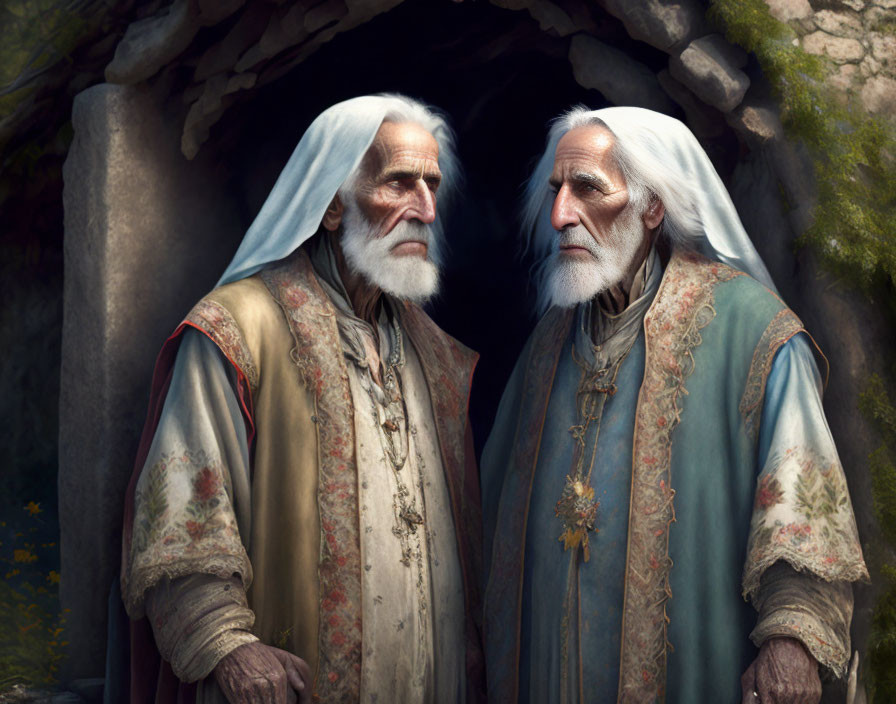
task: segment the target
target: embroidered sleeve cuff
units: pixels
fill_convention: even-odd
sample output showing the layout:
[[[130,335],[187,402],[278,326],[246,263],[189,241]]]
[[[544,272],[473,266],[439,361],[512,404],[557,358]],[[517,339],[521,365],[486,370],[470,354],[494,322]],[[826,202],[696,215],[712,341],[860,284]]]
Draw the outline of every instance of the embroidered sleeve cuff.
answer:
[[[844,677],[850,656],[850,643],[849,628],[852,615],[853,601],[851,585],[845,582],[826,582],[810,574],[798,572],[785,562],[778,562],[763,574],[756,604],[759,611],[758,624],[751,634],[752,641],[759,647],[766,639],[779,636],[791,637],[799,639],[814,658],[838,677]]]
[[[193,682],[208,676],[222,658],[241,645],[258,640],[250,631],[254,623],[254,613],[248,608],[245,593],[239,578],[222,579],[212,575],[198,574],[170,581],[166,580],[147,592],[146,608],[161,655],[170,663],[175,674],[184,682]]]

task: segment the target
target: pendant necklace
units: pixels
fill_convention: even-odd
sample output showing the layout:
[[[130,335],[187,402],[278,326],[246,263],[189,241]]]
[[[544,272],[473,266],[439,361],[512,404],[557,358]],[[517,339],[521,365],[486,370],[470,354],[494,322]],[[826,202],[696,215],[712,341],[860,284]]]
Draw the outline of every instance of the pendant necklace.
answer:
[[[555,507],[555,514],[563,522],[563,531],[558,540],[564,544],[564,551],[581,547],[585,563],[590,560],[589,532],[597,532],[596,523],[599,501],[595,501],[591,479],[597,448],[596,438],[587,472],[584,467],[586,437],[591,426],[596,420],[596,432],[598,438],[605,402],[617,392],[616,381],[619,370],[628,352],[610,367],[595,370],[577,355],[573,343],[572,358],[583,372],[576,394],[576,404],[579,423],[569,429],[574,441],[573,461],[574,471],[567,476],[561,496]]]
[[[408,419],[406,406],[403,396],[399,372],[404,364],[402,333],[395,319],[389,332],[391,332],[392,349],[384,366],[382,389],[377,388],[372,378],[368,377],[368,392],[371,398],[374,424],[377,428],[382,449],[395,478],[396,490],[393,496],[393,513],[395,521],[391,532],[399,539],[401,546],[401,563],[408,567],[420,551],[419,544],[415,548],[411,543],[420,541],[416,529],[424,524],[424,518],[417,509],[416,498],[412,499],[410,490],[404,480],[406,473],[402,471],[406,464],[409,452]],[[412,483],[414,477],[407,477]]]

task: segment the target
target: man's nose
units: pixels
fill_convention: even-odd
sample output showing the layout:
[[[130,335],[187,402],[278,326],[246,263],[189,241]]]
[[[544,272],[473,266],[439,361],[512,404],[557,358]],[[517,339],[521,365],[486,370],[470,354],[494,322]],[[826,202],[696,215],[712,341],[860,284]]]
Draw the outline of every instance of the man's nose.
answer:
[[[429,224],[433,223],[436,217],[436,195],[422,179],[416,182],[413,197],[413,204],[409,212],[405,214],[406,219],[415,219],[419,220],[425,224]]]
[[[574,226],[579,224],[579,219],[572,199],[566,186],[562,186],[555,197],[551,213],[551,223],[553,228],[558,231],[562,230],[567,227]]]

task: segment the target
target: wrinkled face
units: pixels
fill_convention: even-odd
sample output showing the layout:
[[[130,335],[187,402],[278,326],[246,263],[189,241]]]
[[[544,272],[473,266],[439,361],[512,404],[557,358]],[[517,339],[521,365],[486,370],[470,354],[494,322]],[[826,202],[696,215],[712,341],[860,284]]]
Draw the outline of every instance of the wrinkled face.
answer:
[[[438,143],[427,130],[414,123],[386,123],[382,124],[362,163],[359,177],[354,185],[352,197],[346,198],[343,225],[342,247],[349,265],[377,287],[400,298],[421,301],[433,295],[438,288],[437,247],[434,230],[430,227],[436,216],[436,196],[441,180]]]
[[[389,234],[398,223],[416,221],[428,225],[434,222],[436,215],[436,194],[441,181],[441,174],[438,163],[439,150],[437,141],[425,128],[412,123],[393,123],[385,122],[380,128],[362,163],[361,176],[355,187],[355,200],[363,216],[376,230],[378,238]],[[426,246],[414,246],[415,242],[398,245],[393,251],[395,255],[426,256]]]
[[[623,173],[612,153],[615,137],[606,129],[599,126],[583,126],[569,131],[560,140],[556,149],[554,166],[550,179],[550,186],[555,195],[551,213],[551,224],[559,232],[556,247],[548,262],[548,283],[552,304],[568,308],[589,299],[624,279],[647,235],[645,227],[641,219],[640,204],[632,203]]]

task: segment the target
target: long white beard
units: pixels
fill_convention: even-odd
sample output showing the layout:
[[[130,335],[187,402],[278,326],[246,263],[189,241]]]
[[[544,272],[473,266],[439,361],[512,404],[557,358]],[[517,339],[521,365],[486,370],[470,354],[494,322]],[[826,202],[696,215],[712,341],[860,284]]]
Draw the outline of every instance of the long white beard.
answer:
[[[569,308],[589,300],[614,285],[622,281],[643,241],[643,226],[638,208],[628,205],[617,217],[605,233],[605,243],[598,243],[585,227],[580,225],[563,230],[558,235],[554,249],[546,263],[546,293],[549,305],[565,308]],[[592,257],[585,260],[564,254],[559,248],[560,244],[582,246],[591,253]]]
[[[396,297],[421,303],[437,293],[439,285],[439,270],[434,261],[437,257],[437,238],[431,227],[418,221],[401,221],[387,235],[380,237],[376,227],[367,220],[354,203],[345,203],[341,244],[348,266],[361,275],[371,284]],[[390,250],[405,241],[420,241],[427,244],[427,258],[394,255]]]

